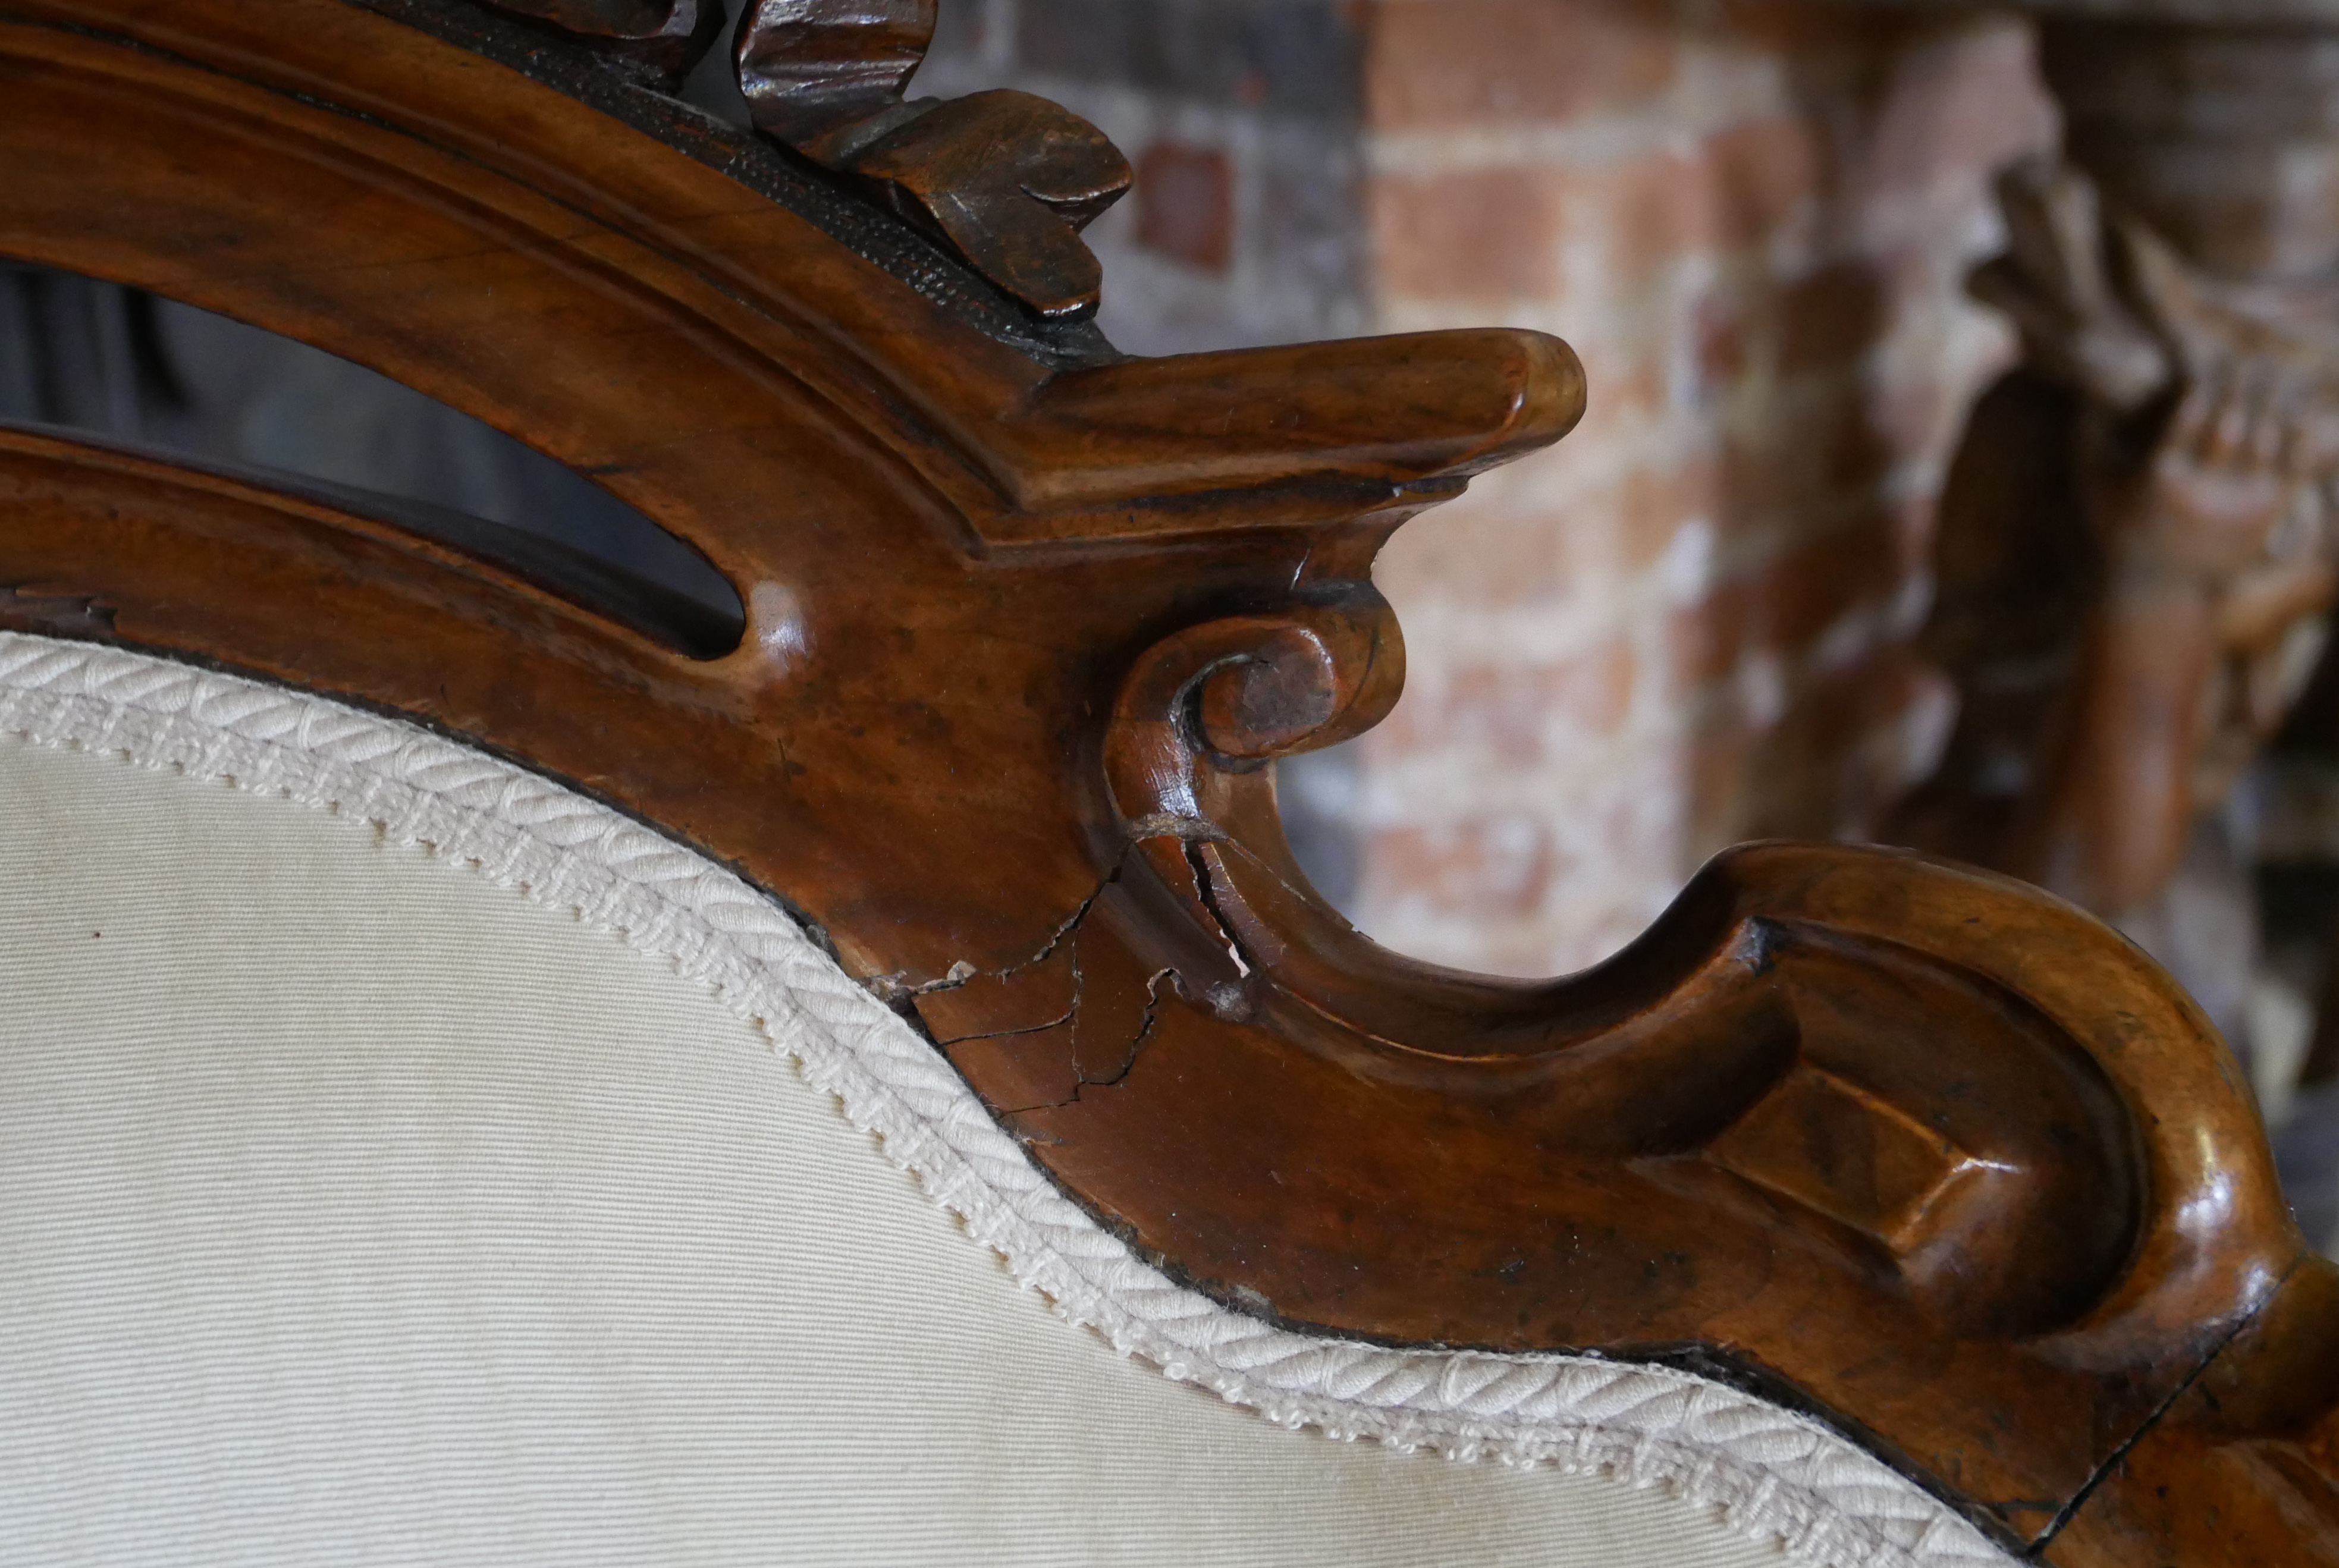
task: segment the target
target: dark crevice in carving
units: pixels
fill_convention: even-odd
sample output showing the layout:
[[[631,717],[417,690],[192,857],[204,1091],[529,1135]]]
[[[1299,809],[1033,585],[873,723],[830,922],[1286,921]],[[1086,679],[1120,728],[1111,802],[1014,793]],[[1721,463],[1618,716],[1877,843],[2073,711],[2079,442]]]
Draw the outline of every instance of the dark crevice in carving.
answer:
[[[44,431],[185,470],[227,478],[379,523],[466,555],[676,653],[701,661],[721,658],[737,648],[744,634],[745,610],[727,583],[707,567],[708,589],[703,593],[680,591],[559,540],[418,499],[149,444],[97,436],[84,430],[0,420],[0,430]]]
[[[1263,967],[1257,955],[1248,951],[1234,924],[1220,907],[1214,880],[1196,838],[1182,840],[1184,854],[1195,880],[1197,898],[1246,981]],[[1208,994],[1212,1010],[1220,1017],[1232,1021],[1248,1017],[1251,1008],[1249,996],[1243,985],[1229,982],[1213,987]],[[1229,845],[1256,863],[1258,859],[1231,837],[1212,841]]]
[[[0,427],[163,464],[178,471],[214,476],[387,525],[474,557],[679,654],[707,660],[734,651],[745,634],[745,609],[736,589],[702,552],[597,482],[429,395],[320,349],[195,307],[60,271],[0,262],[0,307],[15,323],[0,350],[25,372],[0,391]]]
[[[539,24],[575,42],[620,73],[656,91],[674,93],[692,68],[719,39],[725,17],[721,0],[479,0],[482,4]]]
[[[1874,1428],[1816,1396],[1787,1376],[1742,1350],[1705,1343],[1538,1346],[1538,1353],[1681,1371],[1731,1387],[1811,1421],[1842,1437],[1958,1514],[2001,1549],[2024,1561],[2035,1561],[2097,1484],[2166,1413],[2255,1316],[2255,1312],[2219,1344],[2071,1500],[1981,1500],[1965,1494]],[[1513,1355],[1518,1347],[1497,1343],[1428,1341],[1375,1335],[1285,1313],[1255,1287],[1204,1275],[1148,1244],[1134,1226],[1061,1181],[1043,1161],[1038,1166],[1057,1191],[1164,1277],[1230,1309],[1297,1334],[1400,1350]],[[992,973],[1003,976],[1021,972],[1077,936],[1103,894],[1123,875],[1129,856],[1147,839],[1174,838],[1195,879],[1196,894],[1230,953],[1258,974],[1258,965],[1219,907],[1201,848],[1212,844],[1282,880],[1270,863],[1212,824],[1190,818],[1129,823],[1131,836],[1120,863],[1034,959]],[[992,1108],[1002,1119],[1077,1107],[1090,1089],[1117,1087],[1130,1077],[1167,1002],[1164,981],[1188,1001],[1195,1000],[1184,970],[1170,965],[1149,977],[1146,1011],[1124,1060],[1109,1078],[1091,1077],[1081,1068],[1072,1094],[1059,1099]],[[1782,923],[1758,917],[1747,922],[1732,957],[1741,962],[1767,965],[1792,935]],[[2008,1524],[2008,1513],[2047,1513],[2061,1509],[2046,1536],[2035,1538]],[[1075,1022],[1085,997],[1076,989],[1074,1003],[1064,1014],[1035,1028],[1000,1031],[1001,1036],[1034,1034]],[[1061,1139],[1011,1125],[1021,1142],[1044,1146]]]
[[[2114,1449],[2077,1489],[2035,1541],[2021,1553],[2026,1561],[2039,1561],[2103,1483],[2117,1473],[2130,1453],[2160,1425],[2171,1411],[2281,1294],[2306,1260],[2303,1255],[2294,1260],[2270,1291],[2224,1334],[2135,1430]]]
[[[921,1034],[938,1050],[982,1041],[1035,1037],[1068,1028],[1075,1031],[1071,1059],[1076,1090],[1067,1098],[1023,1104],[993,1106],[995,1115],[1011,1117],[1077,1105],[1086,1089],[1117,1088],[1126,1081],[1157,1028],[1164,1002],[1164,983],[1189,1001],[1192,994],[1184,973],[1174,964],[1157,969],[1147,979],[1145,1005],[1138,1025],[1109,1074],[1093,1076],[1080,1059],[1077,1031],[1088,1001],[1088,977],[1080,957],[1078,939],[1100,901],[1121,878],[1131,845],[1079,907],[1058,925],[1044,944],[1031,957],[998,969],[984,971],[961,960],[937,981],[913,981],[899,972],[864,980],[864,986],[917,1026]],[[916,1011],[916,999],[960,990],[981,980],[1010,981],[1054,960],[1061,952],[1068,956],[1072,992],[1062,1012],[1031,1024],[961,1033],[940,1031]]]
[[[343,0],[515,70],[689,156],[808,222],[989,338],[1052,369],[1117,363],[1123,359],[1091,321],[1049,321],[1036,318],[938,242],[891,212],[842,189],[834,175],[783,144],[768,141],[609,70],[579,43],[459,0]],[[132,40],[69,25],[66,29],[157,54]],[[372,117],[336,104],[318,105],[376,123]],[[545,191],[545,198],[574,209],[574,201]],[[737,291],[709,276],[708,283],[735,296]],[[416,134],[409,126],[389,126],[402,135]]]
[[[1009,980],[1050,961],[1066,942],[1075,937],[1106,892],[1121,877],[1126,853],[1070,914],[1056,926],[1041,947],[1031,957],[997,970],[984,971],[964,961],[955,962],[941,978],[912,981],[904,971],[870,977],[861,983],[880,1000],[888,1002],[960,989],[978,979]],[[938,1043],[958,1043],[954,1040]]]
[[[1186,992],[1182,974],[1173,967],[1155,971],[1147,981],[1147,1001],[1139,1028],[1125,1050],[1119,1065],[1108,1078],[1091,1077],[1074,1050],[1073,1064],[1076,1080],[1072,1094],[1060,1100],[999,1109],[998,1115],[1011,1117],[1073,1107],[1081,1103],[1089,1089],[1117,1089],[1126,1082],[1156,1029],[1161,1007],[1161,982],[1167,979],[1182,997]],[[1075,992],[1072,1008],[1063,1018],[1036,1030],[1007,1031],[1009,1035],[1041,1032],[1070,1023],[1076,1026],[1081,998],[1080,969],[1074,962]],[[1001,1038],[1006,1036],[973,1036],[967,1039]]]
[[[887,1004],[961,988],[986,973],[962,960],[955,963],[939,979],[915,982],[907,981],[905,971],[867,978],[861,983],[875,996]],[[1034,960],[1011,966],[1006,970],[990,972],[996,978],[1004,978],[1020,971]]]
[[[1147,980],[1147,1000],[1139,1029],[1129,1044],[1119,1066],[1106,1078],[1092,1078],[1075,1058],[1076,1070],[1080,1072],[1080,1089],[1120,1087],[1130,1075],[1143,1049],[1152,1037],[1160,1017],[1162,1003],[1161,984],[1166,979],[1180,996],[1186,995],[1183,973],[1170,966],[1154,971]],[[1076,1090],[1073,1100],[1078,1101],[1081,1094]]]
[[[1076,959],[1072,962],[1073,997],[1070,1007],[1062,1014],[1037,1024],[1009,1029],[949,1036],[933,1035],[934,1043],[944,1048],[982,1041],[1021,1038],[1046,1033],[1077,1021],[1084,979]]]
[[[0,584],[0,628],[84,639],[107,639],[114,635],[116,610],[95,596],[58,592],[41,584]]]

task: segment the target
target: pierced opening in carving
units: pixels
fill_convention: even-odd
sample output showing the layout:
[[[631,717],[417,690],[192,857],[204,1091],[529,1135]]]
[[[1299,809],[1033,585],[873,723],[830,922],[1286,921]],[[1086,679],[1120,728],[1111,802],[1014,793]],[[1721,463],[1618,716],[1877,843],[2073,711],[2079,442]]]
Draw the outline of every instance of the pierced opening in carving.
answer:
[[[0,421],[54,426],[160,453],[172,460],[238,475],[393,525],[492,564],[579,606],[693,658],[714,659],[736,649],[745,634],[745,610],[736,589],[694,547],[580,474],[428,396],[336,356],[206,311],[71,274],[0,262]]]

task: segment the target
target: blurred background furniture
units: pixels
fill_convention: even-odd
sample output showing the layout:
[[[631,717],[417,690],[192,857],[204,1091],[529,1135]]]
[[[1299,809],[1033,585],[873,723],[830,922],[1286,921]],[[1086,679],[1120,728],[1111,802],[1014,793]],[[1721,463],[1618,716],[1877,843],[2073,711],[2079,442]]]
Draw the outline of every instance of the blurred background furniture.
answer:
[[[1938,598],[1921,646],[1958,682],[1959,720],[1936,773],[1882,829],[1883,835],[1999,867],[2061,891],[2116,922],[2173,968],[2252,1061],[2262,1096],[2285,1129],[2285,1172],[2311,1234],[2328,1237],[2339,1218],[2328,1094],[2339,1016],[2311,1034],[2301,1004],[2325,982],[2333,848],[2315,807],[2338,736],[2324,661],[2336,548],[2330,538],[2334,375],[2339,370],[2339,129],[2330,113],[2339,12],[2316,5],[2048,4],[2038,4],[2040,74],[2067,121],[2064,153],[2009,171],[2002,184],[2010,249],[1976,276],[1976,293],[2018,326],[2024,360],[1982,399],[1962,440],[1937,522]]]

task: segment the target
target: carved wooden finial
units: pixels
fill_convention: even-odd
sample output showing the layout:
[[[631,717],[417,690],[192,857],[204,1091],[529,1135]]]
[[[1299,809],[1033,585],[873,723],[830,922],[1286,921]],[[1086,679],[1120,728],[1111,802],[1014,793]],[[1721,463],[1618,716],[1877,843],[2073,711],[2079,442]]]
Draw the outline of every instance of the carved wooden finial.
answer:
[[[548,25],[599,53],[610,63],[663,90],[672,91],[717,40],[725,16],[721,0],[486,0],[495,8]]]
[[[1079,232],[1130,188],[1133,176],[1126,160],[1095,127],[1052,103],[1012,89],[988,92],[948,103],[902,96],[933,36],[936,0],[755,0],[742,15],[734,49],[741,84],[756,127],[841,174],[862,180],[878,200],[947,244],[978,271],[1044,321],[1078,321],[1093,314],[1100,299],[1101,270]]]
[[[1080,320],[1094,313],[1100,301],[1102,270],[1079,232],[1130,189],[1133,174],[1125,158],[1100,132],[1053,104],[1021,91],[996,90],[932,106],[864,144],[828,137],[835,169],[870,180],[901,215],[937,233],[983,275],[1045,320]]]
[[[741,16],[734,47],[739,84],[758,130],[797,146],[900,105],[910,79],[922,63],[936,27],[938,0],[750,0]]]

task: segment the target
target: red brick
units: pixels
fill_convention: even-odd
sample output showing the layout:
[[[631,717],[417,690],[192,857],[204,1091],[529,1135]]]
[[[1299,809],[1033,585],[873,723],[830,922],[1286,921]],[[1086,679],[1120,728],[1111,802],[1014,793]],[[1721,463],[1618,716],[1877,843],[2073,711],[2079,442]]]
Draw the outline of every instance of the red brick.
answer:
[[[1952,25],[1953,30],[1918,36],[1898,53],[1869,137],[1868,182],[1879,192],[1923,190],[1944,177],[1977,179],[2031,151],[2054,151],[2057,114],[2035,71],[2028,32],[2011,18]]]
[[[1898,594],[1902,578],[1899,531],[1892,518],[1880,515],[1828,533],[1769,562],[1756,580],[1756,601],[1751,612],[1752,636],[1762,646],[1791,659],[1801,656],[1845,614],[1863,604],[1888,602]]]
[[[1450,828],[1384,830],[1368,835],[1366,853],[1378,901],[1421,898],[1451,911],[1499,918],[1515,918],[1532,913],[1543,903],[1552,873],[1552,848],[1541,824],[1516,819],[1470,821]]]
[[[1886,618],[1929,553],[1929,501],[1886,498],[1885,484],[1943,442],[1968,392],[1961,362],[1923,362],[1957,289],[1948,253],[1969,241],[1991,163],[2038,141],[2040,105],[2014,29],[1999,21],[1890,21],[1805,0],[1722,0],[1688,8],[1611,0],[1384,0],[1370,47],[1372,131],[1401,138],[1406,175],[1369,177],[1383,298],[1547,324],[1577,337],[1591,377],[1591,415],[1534,480],[1492,478],[1464,505],[1416,524],[1390,552],[1392,598],[1436,607],[1443,626],[1478,605],[1516,616],[1598,615],[1604,597],[1645,604],[1652,573],[1692,518],[1710,521],[1724,564],[1759,543],[1768,554],[1652,628],[1549,669],[1453,669],[1450,648],[1432,701],[1394,720],[1375,764],[1454,768],[1440,812],[1466,811],[1474,767],[1574,792],[1546,832],[1508,818],[1394,835],[1366,849],[1368,904],[1405,897],[1411,931],[1449,930],[1439,950],[1527,959],[1535,942],[1573,943],[1589,924],[1560,911],[1618,908],[1673,876],[1679,858],[1759,832],[1829,833],[1854,823],[1900,784],[1910,656]],[[1584,739],[1625,735],[1652,695],[1703,726],[1633,798],[1630,834],[1609,782],[1586,785],[1575,771]],[[1759,94],[1739,123],[1689,137],[1656,119],[1686,48],[1714,54]],[[1420,166],[1440,131],[1564,126],[1550,162],[1440,173]],[[1619,446],[1654,436],[1690,459],[1618,468]],[[1894,382],[1880,390],[1865,367],[1881,345]],[[1440,668],[1437,649],[1418,646],[1422,669]]]
[[[1607,547],[1597,528],[1569,529],[1541,510],[1495,509],[1473,498],[1431,513],[1409,524],[1386,547],[1375,569],[1375,579],[1404,615],[1406,605],[1423,599],[1493,609],[1563,597],[1580,575],[1598,567],[1597,555]]]
[[[1824,171],[1823,149],[1816,128],[1801,119],[1775,119],[1736,126],[1709,137],[1702,151],[1712,188],[1718,242],[1731,247],[1755,245],[1769,240],[1821,194]]]
[[[1553,290],[1554,216],[1547,183],[1521,171],[1470,171],[1436,178],[1381,180],[1371,188],[1368,212],[1382,288],[1398,298],[1495,301],[1547,296]]]
[[[1873,499],[1880,482],[1902,456],[1887,444],[1870,420],[1863,383],[1845,378],[1795,403],[1762,425],[1733,429],[1720,449],[1720,474],[1715,483],[1714,517],[1727,536],[1750,525],[1766,527]]]
[[[1751,836],[1746,824],[1747,779],[1756,765],[1760,737],[1742,724],[1732,723],[1694,735],[1687,747],[1685,804],[1689,858],[1701,858]]]
[[[1837,530],[1785,553],[1745,577],[1720,586],[1702,602],[1675,610],[1668,618],[1665,639],[1668,686],[1676,700],[1686,700],[1732,677],[1748,656],[1759,653],[1794,664],[1848,614],[1863,606],[1879,607],[1891,603],[1903,588],[1909,567],[1903,524],[1896,515],[1880,514],[1857,526]]]
[[[1742,301],[1709,296],[1697,308],[1694,321],[1698,390],[1701,393],[1727,390],[1751,372],[1756,363],[1758,319]]]
[[[1694,159],[1660,153],[1588,167],[1466,169],[1445,174],[1389,176],[1371,182],[1368,216],[1382,288],[1394,297],[1487,302],[1557,297],[1568,287],[1638,287],[1677,259],[1712,248],[1715,220],[1712,183]],[[1589,260],[1594,275],[1575,275],[1578,260]]]
[[[1887,291],[1878,266],[1866,261],[1838,262],[1804,277],[1785,291],[1781,301],[1780,369],[1784,375],[1844,364],[1869,351],[1881,337],[1887,322]]]
[[[1686,700],[1732,674],[1748,647],[1756,595],[1752,584],[1742,582],[1722,586],[1701,602],[1674,610],[1668,616],[1665,636],[1669,691],[1675,701]]]
[[[1504,475],[1478,481],[1486,489],[1407,524],[1383,551],[1374,577],[1404,616],[1409,605],[1430,602],[1489,609],[1570,603],[1604,584],[1633,577],[1665,552],[1683,524],[1712,501],[1713,468],[1694,460],[1558,498],[1545,498],[1535,484],[1507,485]],[[1554,473],[1597,456],[1581,432],[1554,452],[1529,459]]]
[[[1447,129],[1470,124],[1564,121],[1641,102],[1662,91],[1672,80],[1677,65],[1678,33],[1668,15],[1627,0],[1385,0],[1372,9],[1367,45],[1366,86],[1368,118],[1380,130]]]
[[[1638,665],[1630,641],[1615,637],[1557,664],[1465,667],[1447,676],[1433,701],[1416,700],[1420,694],[1409,694],[1384,726],[1387,744],[1404,753],[1456,749],[1518,766],[1549,765],[1574,745],[1620,729],[1631,710]]]
[[[1909,21],[1880,9],[1863,9],[1856,13],[1808,0],[1720,0],[1713,9],[1712,27],[1722,44],[1740,49],[1796,57],[1801,61],[1852,52],[1873,54],[1899,46],[1913,29]]]
[[[1661,342],[1603,343],[1591,346],[1583,353],[1590,396],[1584,419],[1567,441],[1578,452],[1605,444],[1614,431],[1662,417],[1667,401],[1669,366],[1665,344]]]
[[[1791,423],[1734,432],[1722,446],[1717,520],[1725,535],[1735,535],[1747,524],[1767,524],[1783,515],[1807,512],[1826,496],[1823,456],[1837,424],[1858,421],[1862,414],[1856,402],[1823,409],[1801,430]]]
[[[1554,172],[1557,239],[1587,238],[1602,257],[1607,281],[1632,285],[1683,256],[1711,249],[1715,238],[1714,191],[1707,172],[1696,160],[1675,153],[1663,152],[1586,168]]]
[[[1139,244],[1201,270],[1222,271],[1230,264],[1235,228],[1232,166],[1223,151],[1159,142],[1145,151],[1136,163]]]
[[[1712,516],[1718,499],[1718,471],[1712,460],[1700,457],[1634,469],[1623,476],[1613,493],[1613,501],[1596,501],[1584,508],[1587,513],[1598,508],[1612,517],[1620,544],[1618,554],[1623,564],[1635,571],[1652,566],[1663,557],[1685,525]]]

